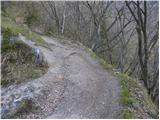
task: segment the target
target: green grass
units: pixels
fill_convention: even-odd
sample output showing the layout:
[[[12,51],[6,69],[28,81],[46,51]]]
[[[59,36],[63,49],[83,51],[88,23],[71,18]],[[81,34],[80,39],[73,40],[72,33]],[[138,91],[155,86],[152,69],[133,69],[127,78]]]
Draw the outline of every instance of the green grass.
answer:
[[[38,45],[40,45],[40,46],[48,48],[48,44],[37,34],[33,32],[28,30],[25,26],[19,25],[17,25],[14,21],[7,17],[2,17],[1,28],[2,26],[2,34],[4,30],[9,29],[12,31],[13,35],[18,35],[18,33],[20,33],[26,37],[28,39],[29,39],[34,42]]]
[[[123,109],[122,114],[121,112],[121,117],[124,119],[135,119],[135,118],[134,114],[127,109]]]
[[[122,111],[121,116],[123,119],[134,119],[134,115],[135,117],[134,113],[128,110],[128,107],[131,107],[133,103],[134,102],[135,102],[134,98],[132,98],[130,89],[129,80],[129,76],[127,74],[121,73],[117,73],[117,75],[116,75],[120,80],[121,88],[120,101],[122,104],[124,108]]]
[[[123,106],[124,106],[124,111],[123,109],[121,116],[123,117],[121,118],[126,118],[131,119],[140,114],[139,109],[140,108],[137,108],[137,112],[132,112],[127,109],[129,108],[133,108],[133,104],[136,104],[141,105],[138,107],[145,106],[149,111],[149,113],[148,114],[154,118],[157,118],[157,112],[156,108],[157,109],[155,105],[152,101],[147,92],[147,91],[144,86],[139,83],[139,82],[134,79],[130,77],[126,74],[122,73],[118,73],[116,76],[120,79],[121,87],[121,91],[120,100]],[[137,96],[137,94],[141,95],[141,97]],[[141,94],[137,93],[140,92],[141,92]]]
[[[24,27],[21,27],[16,24],[14,24],[16,23],[9,18],[7,17],[2,17],[1,26],[2,28],[2,33],[3,31],[3,30],[8,29],[10,29],[14,35],[18,35],[18,33],[23,33],[27,32],[26,28],[25,30]]]
[[[21,33],[29,39],[36,43],[37,45],[48,48],[48,45],[40,36],[33,32],[28,32],[30,33]]]
[[[113,68],[113,66],[112,65],[107,63],[104,59],[99,57],[100,56],[95,55],[97,54],[90,49],[88,47],[86,51],[90,53],[90,54],[94,59],[98,60],[98,61],[103,68],[108,70],[112,70]]]
[[[122,104],[130,106],[128,105],[130,105],[134,102],[133,101],[130,94],[129,87],[129,80],[127,79],[129,79],[127,74],[120,73],[117,75],[120,80],[121,86],[121,90],[122,88],[121,93],[120,99]]]

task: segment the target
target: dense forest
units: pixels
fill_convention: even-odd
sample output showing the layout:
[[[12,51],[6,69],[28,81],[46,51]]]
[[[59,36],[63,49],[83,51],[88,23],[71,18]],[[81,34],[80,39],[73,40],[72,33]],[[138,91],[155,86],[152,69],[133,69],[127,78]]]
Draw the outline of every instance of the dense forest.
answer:
[[[158,107],[159,103],[159,44],[158,40],[159,28],[159,8],[158,1],[120,1],[116,2],[112,1],[102,1],[98,2],[92,1],[75,1],[71,2],[59,1],[44,1],[38,2],[1,2],[2,8],[2,16],[9,17],[18,23],[23,22],[34,32],[38,34],[44,35],[55,36],[62,36],[75,42],[80,42],[85,46],[89,48],[108,63],[114,66],[117,71],[124,73],[133,78],[139,81],[143,84],[146,89],[148,94],[152,100]]]

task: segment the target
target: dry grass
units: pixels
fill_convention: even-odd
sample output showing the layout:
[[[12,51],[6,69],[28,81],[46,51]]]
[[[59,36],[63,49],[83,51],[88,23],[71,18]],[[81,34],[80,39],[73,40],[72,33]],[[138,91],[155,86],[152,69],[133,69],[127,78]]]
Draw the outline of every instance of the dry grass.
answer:
[[[44,63],[40,65],[36,65],[35,62],[35,56],[33,53],[32,49],[28,46],[23,43],[19,43],[19,42],[12,45],[5,47],[6,46],[2,44],[2,67],[1,65],[2,69],[1,85],[4,86],[4,87],[14,83],[18,84],[27,80],[29,80],[37,78],[46,73],[47,69],[48,69],[48,65],[45,63]]]

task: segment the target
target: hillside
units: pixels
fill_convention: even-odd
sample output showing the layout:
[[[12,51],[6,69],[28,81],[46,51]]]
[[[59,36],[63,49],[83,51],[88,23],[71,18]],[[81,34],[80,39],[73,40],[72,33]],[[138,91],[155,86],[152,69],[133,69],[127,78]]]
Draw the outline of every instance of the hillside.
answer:
[[[136,2],[132,1],[120,2],[80,2],[60,2],[49,1],[45,2],[2,2],[1,29],[1,92],[1,118],[24,119],[63,119],[67,118],[82,119],[146,119],[155,119],[159,118],[159,91],[159,84],[158,79],[159,73],[157,51],[158,47],[158,34],[156,25],[157,21],[156,16],[152,11],[157,11],[150,6],[157,7],[155,2]],[[133,12],[133,5],[135,5],[135,11]],[[153,29],[151,26],[155,26]]]

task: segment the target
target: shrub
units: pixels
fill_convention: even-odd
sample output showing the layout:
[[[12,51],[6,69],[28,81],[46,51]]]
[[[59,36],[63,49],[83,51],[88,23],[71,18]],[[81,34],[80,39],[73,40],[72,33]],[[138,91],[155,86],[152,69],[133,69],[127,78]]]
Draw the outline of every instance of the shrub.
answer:
[[[4,42],[3,40],[3,42],[7,44],[8,42],[9,44],[9,40],[12,35],[13,37],[13,33],[11,29],[7,27],[6,29],[2,31],[3,37]]]
[[[36,15],[32,13],[33,14],[31,14],[27,16],[26,17],[26,22],[25,23],[30,26],[37,21],[37,16]]]

